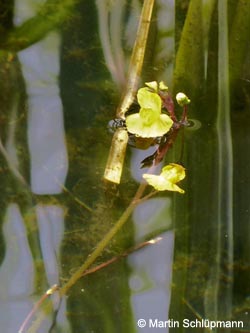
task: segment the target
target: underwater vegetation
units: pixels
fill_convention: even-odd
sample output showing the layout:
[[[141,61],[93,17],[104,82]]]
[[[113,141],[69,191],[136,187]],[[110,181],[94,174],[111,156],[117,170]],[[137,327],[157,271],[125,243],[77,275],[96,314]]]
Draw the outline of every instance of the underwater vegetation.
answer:
[[[5,332],[140,332],[138,317],[146,308],[159,310],[160,304],[165,317],[158,320],[172,319],[182,324],[183,320],[242,321],[241,333],[250,331],[250,246],[249,209],[250,183],[249,171],[250,50],[249,44],[250,18],[250,2],[246,0],[187,0],[183,1],[147,0],[105,0],[87,1],[83,0],[11,1],[0,1],[1,36],[0,41],[0,184],[1,188],[0,277],[0,322]],[[170,332],[207,332],[207,327],[181,327],[168,326]],[[160,259],[162,263],[159,281],[149,275],[147,268]],[[167,234],[175,239],[159,256],[150,257],[154,250],[163,246]],[[148,295],[154,295],[151,302],[135,303]],[[225,332],[224,328],[216,327],[213,332]],[[229,327],[226,332],[238,331]],[[138,236],[139,228],[145,232]],[[138,215],[143,221],[136,222]]]

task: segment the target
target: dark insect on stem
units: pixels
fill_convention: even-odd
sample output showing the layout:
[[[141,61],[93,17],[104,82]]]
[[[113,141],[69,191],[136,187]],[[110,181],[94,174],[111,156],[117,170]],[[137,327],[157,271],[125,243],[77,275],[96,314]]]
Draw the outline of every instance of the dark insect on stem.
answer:
[[[115,118],[115,119],[110,120],[107,127],[108,127],[109,132],[113,133],[119,128],[126,128],[126,124],[124,119],[119,118]]]

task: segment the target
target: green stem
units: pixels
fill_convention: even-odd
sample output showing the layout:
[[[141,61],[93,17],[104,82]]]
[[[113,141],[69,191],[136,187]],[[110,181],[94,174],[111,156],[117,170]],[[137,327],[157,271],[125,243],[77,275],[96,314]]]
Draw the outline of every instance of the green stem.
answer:
[[[126,112],[133,102],[137,91],[143,63],[147,42],[150,24],[155,0],[145,0],[143,4],[139,25],[136,38],[133,49],[131,58],[128,72],[130,73],[128,78],[124,96],[121,103],[116,112],[118,118],[125,118],[125,114]]]
[[[69,279],[59,290],[59,295],[62,296],[66,294],[69,290],[79,279],[83,277],[84,274],[95,261],[102,253],[105,248],[109,243],[115,235],[116,235],[126,222],[130,216],[136,206],[141,202],[141,198],[148,184],[142,183],[139,187],[134,197],[129,205],[122,215],[115,224],[97,245],[94,251],[91,253],[83,264]],[[51,311],[52,307],[51,302],[48,302],[44,308],[36,319],[29,328],[27,332],[32,333],[37,332],[38,329],[43,320],[45,319],[47,314]]]
[[[147,185],[145,184],[141,184],[138,189],[135,195],[130,204],[116,223],[96,246],[95,250],[91,253],[83,264],[70,278],[62,287],[60,290],[60,294],[61,296],[67,293],[68,290],[81,278],[83,274],[95,261],[102,253],[105,248],[126,222],[136,206],[140,202],[139,198],[140,199]]]
[[[142,68],[143,64],[151,18],[154,5],[154,0],[145,0],[143,5],[136,37],[130,61],[129,70],[129,74],[126,85],[125,91],[120,104],[116,111],[117,118],[125,119],[125,114],[133,102],[137,91]],[[114,183],[119,184],[122,172],[125,155],[128,139],[127,131],[123,129],[117,129],[113,137],[110,150],[109,155],[104,174],[104,179]]]

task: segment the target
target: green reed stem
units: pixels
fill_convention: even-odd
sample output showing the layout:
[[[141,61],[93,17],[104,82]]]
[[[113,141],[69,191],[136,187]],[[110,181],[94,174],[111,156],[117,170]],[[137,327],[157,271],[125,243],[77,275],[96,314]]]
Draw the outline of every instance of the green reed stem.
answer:
[[[124,96],[121,103],[118,108],[116,114],[118,118],[125,118],[125,114],[133,102],[137,91],[140,77],[144,59],[150,25],[154,4],[155,0],[145,0],[143,4],[141,15],[136,38],[133,49],[129,67],[128,71],[129,75],[127,82]]]
[[[124,94],[122,98],[121,102],[116,111],[116,117],[119,118],[125,119],[125,114],[133,102],[137,91],[142,68],[143,64],[151,18],[154,4],[154,0],[145,0],[143,4],[140,20],[130,62],[128,73],[129,73]],[[128,139],[127,131],[123,129],[117,129],[113,137],[108,159],[104,173],[104,179],[114,183],[119,184],[123,168],[123,164],[125,156]]]

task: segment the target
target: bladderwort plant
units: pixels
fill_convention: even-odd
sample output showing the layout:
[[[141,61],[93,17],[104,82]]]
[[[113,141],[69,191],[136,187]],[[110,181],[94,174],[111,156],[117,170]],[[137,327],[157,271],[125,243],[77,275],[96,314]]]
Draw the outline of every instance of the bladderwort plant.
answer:
[[[151,134],[149,127],[157,128],[158,126],[162,132],[162,126],[158,125],[160,121],[166,122],[164,134],[161,132],[154,132],[156,135],[161,133],[164,143],[159,145],[159,147],[153,155],[151,166],[147,174],[146,173],[142,176],[148,183],[142,182],[139,186],[137,191],[129,205],[121,216],[110,230],[97,245],[94,251],[88,257],[84,263],[72,276],[59,291],[61,296],[65,294],[94,262],[101,254],[105,248],[126,222],[137,205],[146,199],[154,195],[159,191],[163,191],[167,190],[181,193],[185,192],[175,184],[185,178],[185,170],[182,165],[175,163],[171,163],[163,168],[160,175],[152,175],[154,168],[162,159],[174,142],[180,129],[188,124],[187,117],[187,105],[191,102],[184,93],[178,93],[176,97],[178,104],[183,107],[183,113],[180,121],[177,120],[174,109],[174,103],[164,84],[164,90],[161,88],[163,83],[159,84],[159,90],[152,89],[153,82],[147,83],[147,89],[143,88],[139,89],[138,94],[140,97],[139,103],[141,107],[140,111],[143,115],[134,117],[139,124],[137,128],[140,133],[144,131]],[[148,184],[152,186],[156,190],[144,196],[143,195]],[[129,115],[126,120],[128,133],[130,131],[130,120],[133,115]],[[161,112],[161,102],[164,111],[170,115],[164,114],[165,118],[160,118]],[[149,113],[153,120],[150,126],[147,113]],[[133,131],[136,136],[136,126],[133,122]],[[170,110],[166,109],[167,105],[171,106]],[[171,122],[171,127],[168,126]]]
[[[110,161],[107,163],[112,171],[116,169],[116,150],[112,148],[116,142],[121,143],[120,138],[124,139],[123,151],[118,150],[119,156],[122,156],[122,161],[118,161],[122,165],[126,150],[127,140],[129,136],[144,140],[150,139],[152,145],[158,146],[154,154],[142,161],[141,167],[149,167],[147,173],[143,174],[143,179],[129,205],[112,227],[95,247],[92,253],[90,253],[85,261],[61,287],[57,286],[53,286],[43,295],[41,299],[27,317],[20,329],[19,333],[23,332],[24,328],[37,309],[43,304],[43,311],[31,325],[28,332],[35,332],[37,328],[47,313],[52,311],[51,303],[42,303],[46,300],[47,301],[52,294],[58,293],[60,297],[66,294],[75,283],[85,275],[87,271],[98,269],[98,267],[93,265],[96,260],[103,252],[110,242],[117,234],[128,220],[136,206],[161,191],[184,192],[177,184],[185,178],[185,169],[181,164],[173,162],[163,167],[162,172],[158,175],[154,174],[155,166],[161,162],[174,143],[180,130],[188,124],[187,117],[187,105],[191,102],[184,93],[178,93],[176,96],[177,103],[183,108],[182,116],[179,120],[175,112],[175,103],[168,90],[168,87],[161,81],[158,85],[157,81],[147,82],[145,87],[138,89],[138,78],[140,75],[147,39],[148,32],[154,1],[148,0],[144,2],[138,33],[131,58],[129,76],[125,94],[120,105],[117,110],[116,114],[117,118],[122,119],[126,127],[116,129],[118,134],[114,136],[111,146]],[[140,112],[128,115],[127,112],[136,96],[137,101],[140,106]],[[154,188],[146,194],[144,194],[149,184]],[[106,172],[104,178],[109,181],[109,172]],[[120,174],[118,174],[117,183],[120,181]]]
[[[210,95],[206,104],[207,110],[200,115],[205,124],[207,119],[211,120],[211,111],[218,117],[216,126],[219,134],[219,149],[220,162],[216,169],[219,169],[218,212],[209,214],[209,218],[202,217],[205,223],[213,223],[212,230],[218,230],[218,234],[213,237],[209,247],[216,247],[215,264],[212,261],[210,278],[204,290],[204,303],[208,305],[204,312],[208,318],[210,314],[219,316],[222,308],[224,313],[231,314],[231,283],[226,291],[224,280],[220,278],[222,272],[224,277],[226,273],[221,271],[221,267],[233,267],[232,255],[233,247],[230,234],[232,227],[232,215],[230,209],[234,207],[232,199],[232,184],[233,180],[231,176],[233,168],[229,127],[230,127],[229,110],[223,103],[225,96],[229,96],[228,78],[224,75],[229,71],[232,99],[238,101],[237,91],[247,57],[247,52],[250,8],[249,1],[241,1],[233,2],[234,14],[230,19],[229,45],[224,46],[227,41],[225,32],[227,12],[227,1],[212,1],[206,2],[206,9],[202,15],[203,6],[201,1],[190,1],[180,40],[177,40],[178,50],[176,57],[174,75],[174,87],[181,87],[184,92],[187,88],[195,103],[195,95],[200,93],[196,86],[205,86]],[[176,137],[187,121],[187,105],[183,104],[183,93],[178,94],[179,105],[183,108],[183,113],[179,121],[175,115],[173,101],[165,90],[153,84],[148,91],[155,92],[160,96],[162,105],[160,115],[165,114],[174,122],[168,131],[154,140],[161,139],[154,154],[142,161],[142,166],[150,166],[157,165],[164,157],[175,141]],[[127,208],[111,230],[107,233],[87,260],[59,291],[61,295],[65,294],[71,287],[95,261],[103,249],[122,227],[132,212],[135,206],[156,192],[143,195],[147,185],[142,183],[131,202]],[[143,57],[136,56],[135,51],[129,72],[135,75],[128,82],[125,94],[126,97],[116,113],[123,119],[127,118],[128,128],[130,121],[126,113],[138,90],[136,79],[141,77],[140,73]],[[149,172],[145,174],[154,179],[156,191],[161,187],[165,190],[181,181],[185,175],[182,168],[178,169],[175,162],[163,168],[159,176]],[[183,272],[178,271],[177,284],[176,292],[172,293],[173,297],[177,302],[176,311],[181,317],[184,312],[183,307],[186,292],[178,283],[179,279],[184,286],[188,285],[187,275],[192,277],[193,271],[187,274],[187,270],[184,266]],[[155,96],[157,115],[151,112],[145,118],[144,111],[135,116],[141,121],[139,129],[143,131],[143,126],[151,122],[152,118],[161,119],[166,117],[159,117],[159,99]],[[145,34],[139,33],[142,42],[137,44],[145,46],[150,19],[149,15],[145,18],[142,14]],[[180,234],[180,255],[183,256],[186,241],[192,241],[186,231],[190,228],[184,227],[185,232]],[[204,183],[196,185],[196,192],[192,199],[194,203],[204,191]],[[223,219],[227,222],[228,229],[226,242],[227,248],[224,247]],[[220,32],[219,42],[214,37],[214,22],[218,24]],[[122,133],[126,145],[128,130],[120,130],[117,136],[120,140]],[[209,76],[205,80],[203,64],[206,56]],[[145,0],[143,4],[149,4],[147,8],[151,11],[154,1]],[[216,92],[218,92],[220,105],[216,114]],[[182,220],[184,224],[194,217],[189,213],[187,218]],[[221,61],[217,69],[214,62],[216,57]],[[242,144],[240,135],[238,140],[236,137],[235,146]],[[224,258],[226,252],[230,255],[226,266]],[[208,153],[204,159],[206,164],[211,160]],[[241,188],[242,178],[234,182]],[[227,140],[223,139],[223,130],[227,131]],[[211,86],[213,88],[215,98],[211,98]],[[218,75],[219,81],[217,90],[215,79]],[[245,159],[245,148],[240,156]],[[176,2],[176,6],[183,6],[182,2]],[[196,160],[191,158],[195,156],[192,152],[190,158],[197,164]],[[140,139],[135,132],[130,134]],[[217,22],[214,18],[218,17],[217,10],[220,14]],[[230,191],[223,191],[226,185]],[[240,201],[244,202],[243,197],[238,196]],[[175,247],[178,249],[178,235]],[[192,281],[196,291],[198,286]],[[207,195],[204,202],[207,208]],[[247,220],[242,219],[241,225]],[[220,45],[219,51],[216,44]],[[229,61],[224,60],[229,56]],[[146,105],[140,105],[142,109]],[[189,306],[191,311],[196,312]],[[214,203],[216,207],[216,197]],[[222,89],[223,85],[227,88]],[[139,48],[135,46],[134,50]],[[198,203],[202,207],[202,203]]]
[[[146,83],[146,87],[140,88],[137,93],[137,97],[140,108],[139,113],[132,114],[127,116],[125,121],[128,135],[136,135],[137,137],[146,138],[150,137],[157,142],[156,138],[161,141],[158,148],[154,154],[148,158],[147,163],[151,164],[147,174],[146,172],[142,177],[147,181],[140,184],[132,200],[121,216],[97,245],[94,250],[87,258],[80,268],[76,271],[62,287],[57,286],[52,286],[41,298],[26,318],[21,327],[18,333],[22,333],[27,323],[37,310],[47,298],[57,291],[60,297],[67,293],[72,286],[90,270],[97,271],[100,266],[93,266],[96,259],[101,255],[104,250],[128,220],[136,206],[161,191],[168,191],[177,192],[183,194],[184,190],[179,187],[177,183],[185,178],[185,168],[180,164],[173,162],[163,167],[160,175],[153,174],[155,167],[163,158],[167,152],[172,146],[180,129],[188,125],[187,116],[187,106],[190,102],[189,98],[183,93],[178,93],[176,96],[177,103],[184,109],[180,120],[177,120],[174,103],[166,85],[162,82],[158,83],[154,81]],[[145,195],[143,195],[148,185],[152,186],[154,190]],[[44,310],[44,314],[52,309],[48,305]],[[153,240],[147,244],[155,244]],[[31,325],[29,332],[33,332]]]
[[[183,107],[183,113],[180,121],[177,120],[174,109],[174,103],[164,84],[164,90],[161,88],[163,83],[159,84],[159,89],[152,89],[152,84],[156,84],[151,82],[147,84],[147,88],[138,91],[140,98],[140,107],[151,106],[151,108],[145,108],[139,121],[138,131],[143,131],[145,126],[146,132],[150,132],[148,122],[143,123],[145,119],[148,119],[147,112],[152,115],[153,120],[151,124],[154,128],[158,126],[162,129],[162,126],[159,126],[159,119],[162,109],[158,109],[162,102],[163,111],[165,116],[163,119],[167,124],[172,123],[171,127],[165,126],[165,132],[162,136],[164,143],[160,144],[154,155],[150,169],[143,176],[147,183],[143,182],[140,184],[132,200],[121,216],[114,225],[98,244],[83,264],[59,290],[59,294],[62,296],[82,277],[84,273],[95,261],[101,254],[111,240],[125,224],[136,206],[146,199],[154,195],[159,191],[172,191],[183,193],[185,191],[181,189],[175,184],[185,178],[185,170],[183,166],[176,163],[172,163],[164,167],[160,175],[153,175],[154,168],[165,155],[174,142],[180,129],[188,124],[187,117],[187,105],[191,102],[184,93],[178,93],[176,97],[178,104]],[[143,195],[148,183],[155,189],[144,197]],[[130,122],[132,115],[127,117],[126,123]],[[166,109],[167,105],[171,105],[171,110]],[[131,126],[127,125],[128,133]],[[136,131],[136,126],[133,124],[134,131]],[[157,112],[157,116],[153,114]],[[159,132],[155,133],[159,135]]]

